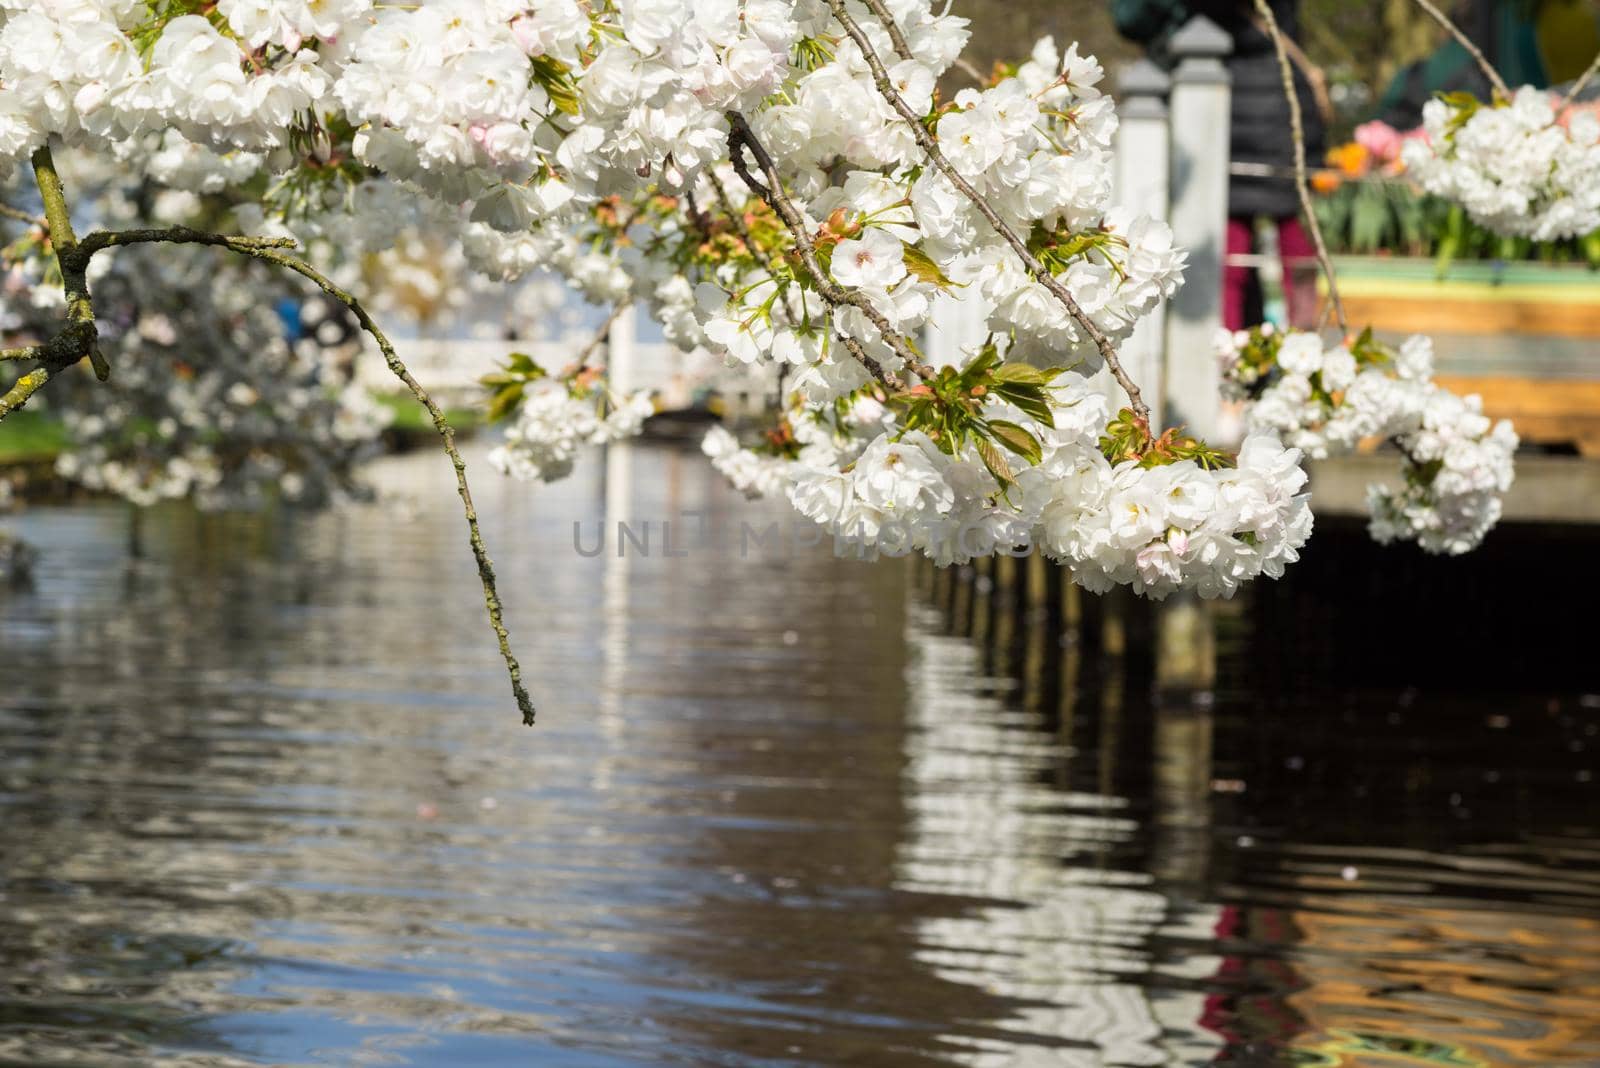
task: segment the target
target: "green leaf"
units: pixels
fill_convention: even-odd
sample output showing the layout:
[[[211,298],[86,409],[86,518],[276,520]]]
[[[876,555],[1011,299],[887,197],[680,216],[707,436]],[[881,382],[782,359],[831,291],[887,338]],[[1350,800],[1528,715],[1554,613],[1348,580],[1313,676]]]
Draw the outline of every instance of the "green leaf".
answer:
[[[990,369],[998,362],[998,352],[992,344],[984,346],[960,372],[963,377],[974,379]]]
[[[908,272],[920,280],[934,285],[942,289],[959,288],[922,249],[914,245],[903,242],[903,259]]]
[[[1464,211],[1460,205],[1452,205],[1447,220],[1445,233],[1439,244],[1436,260],[1436,276],[1442,280],[1447,274],[1454,260],[1462,250],[1466,224]]]
[[[504,387],[495,394],[490,403],[487,415],[489,422],[501,421],[513,414],[522,401],[524,394],[524,384],[519,382]]]
[[[1060,373],[1059,369],[1043,370],[1028,364],[1019,362],[1008,362],[994,369],[993,375],[996,382],[1017,383],[1038,386],[1048,385],[1055,376]]]
[[[1042,387],[1008,383],[993,386],[994,393],[1010,403],[1038,422],[1054,429],[1053,411],[1048,398]]]
[[[1036,465],[1042,460],[1042,446],[1035,436],[1020,425],[1005,420],[990,420],[987,424],[987,430],[997,442],[1012,452],[1024,458],[1031,465]]]
[[[1353,250],[1359,252],[1371,252],[1383,247],[1385,234],[1388,228],[1389,212],[1387,200],[1381,193],[1381,187],[1369,183],[1354,201],[1350,221],[1349,241]]]
[[[533,80],[543,88],[557,109],[566,114],[576,116],[579,111],[579,97],[570,71],[564,63],[549,56],[538,56],[530,59]]]
[[[976,442],[976,448],[986,467],[1004,489],[1015,483],[1015,477],[1004,457],[990,440],[979,437]]]

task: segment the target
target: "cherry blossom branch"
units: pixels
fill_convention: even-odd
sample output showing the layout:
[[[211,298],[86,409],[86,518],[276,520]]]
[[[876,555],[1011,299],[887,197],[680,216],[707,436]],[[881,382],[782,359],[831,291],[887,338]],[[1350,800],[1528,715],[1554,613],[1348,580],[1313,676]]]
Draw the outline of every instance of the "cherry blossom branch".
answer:
[[[1485,74],[1494,90],[1501,98],[1510,101],[1512,94],[1502,77],[1478,47],[1432,0],[1415,0],[1418,6],[1448,32],[1459,43]]]
[[[898,24],[884,6],[868,3],[868,7],[872,10],[886,32],[897,55],[903,60],[914,60],[915,56]]]
[[[776,165],[741,113],[729,110],[727,117],[730,124],[729,145],[732,164],[742,181],[783,219],[790,232],[801,260],[822,298],[832,306],[849,305],[862,311],[887,343],[914,373],[926,378],[928,372],[919,357],[865,294],[836,285],[820,265],[804,218],[783,189]],[[847,350],[881,383],[897,392],[905,389],[904,380],[887,370],[867,353],[858,340],[836,330]],[[743,155],[743,148],[748,148],[765,176],[765,185],[751,174]]]
[[[1564,98],[1558,110],[1558,114],[1571,107],[1600,71],[1600,53],[1597,54],[1590,65],[1573,85]]]
[[[866,60],[880,94],[899,113],[930,160],[954,187],[966,197],[1013,250],[1033,277],[1059,301],[1095,345],[1113,376],[1125,393],[1136,416],[1149,425],[1150,413],[1138,387],[1122,366],[1115,347],[1108,337],[1081,308],[1071,294],[1028,248],[1026,243],[946,158],[934,136],[899,94],[870,40],[848,12],[845,0],[826,0],[834,15],[857,45]],[[894,24],[893,16],[881,0],[862,0],[886,28]]]
[[[1332,262],[1313,204],[1307,170],[1302,109],[1284,36],[1271,7],[1265,0],[1254,0],[1256,10],[1275,47],[1282,82],[1289,109],[1294,158],[1294,179],[1300,204],[1316,253],[1319,266],[1327,282],[1329,301],[1340,331],[1347,334],[1349,329]]]
[[[49,147],[45,144],[32,154],[32,163],[61,276],[67,305],[66,322],[57,334],[39,345],[5,351],[4,359],[30,359],[39,361],[40,366],[24,374],[0,398],[0,421],[21,408],[54,377],[89,356],[97,373],[103,380],[110,372],[98,348],[98,334],[89,293],[86,270],[87,262],[74,255],[77,245],[63,188]]]
[[[525,724],[534,724],[536,711],[521,678],[521,667],[510,648],[493,566],[485,547],[466,475],[466,465],[454,442],[454,431],[440,408],[412,375],[362,303],[303,260],[283,250],[295,247],[292,239],[220,235],[182,227],[120,231],[95,231],[79,242],[73,230],[64,190],[47,145],[34,153],[33,164],[68,302],[67,322],[56,336],[39,345],[0,353],[6,359],[38,359],[41,366],[24,375],[0,400],[0,420],[24,404],[56,374],[88,356],[105,379],[86,272],[94,255],[108,248],[147,243],[204,244],[223,248],[280,266],[303,276],[348,309],[377,344],[389,368],[429,414],[453,466],[469,532],[469,541],[481,580],[488,617],[510,677],[513,693]]]

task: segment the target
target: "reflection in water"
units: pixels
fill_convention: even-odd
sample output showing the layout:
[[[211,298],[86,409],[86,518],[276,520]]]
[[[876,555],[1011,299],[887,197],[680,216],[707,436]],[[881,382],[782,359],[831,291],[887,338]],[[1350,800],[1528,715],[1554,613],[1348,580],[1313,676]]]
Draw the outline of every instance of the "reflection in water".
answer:
[[[1148,989],[1155,966],[1147,946],[1156,929],[1204,931],[1206,913],[1177,918],[1149,874],[1108,865],[1109,853],[1140,834],[1121,797],[1059,789],[1051,781],[1051,767],[1073,758],[1072,751],[1042,732],[1039,718],[1004,706],[1005,680],[985,679],[969,642],[926,633],[926,613],[912,625],[917,656],[910,687],[912,734],[908,741],[908,775],[915,811],[903,849],[901,879],[922,890],[993,898],[995,903],[958,918],[936,918],[919,925],[925,948],[918,956],[948,978],[1018,999],[1021,1005],[1004,1023],[1006,1037],[977,1042],[964,1061],[975,1064],[1088,1066],[1208,1063],[1222,1042],[1198,1027],[1202,999],[1198,993],[1175,993],[1153,1001]],[[1204,975],[1216,967],[1216,958],[1202,953],[1184,961],[1181,968]]]
[[[1360,550],[1323,530],[1296,579],[1221,615],[1215,703],[1173,700],[1154,635],[1191,632],[1115,602],[1063,598],[1038,572],[1000,569],[911,589],[912,568],[837,561],[823,548],[739,550],[739,526],[785,515],[731,496],[696,456],[628,448],[539,493],[486,479],[480,502],[543,717],[535,730],[519,728],[477,602],[446,472],[432,455],[380,466],[390,503],[311,518],[151,515],[141,558],[128,555],[125,512],[109,505],[33,511],[16,524],[43,552],[33,589],[0,595],[0,1065],[474,1064],[1577,1065],[1600,1062],[1600,836],[1594,824],[1592,754],[1600,711],[1572,693],[1581,672],[1563,660],[1543,690],[1494,697],[1402,688],[1390,661],[1363,684],[1282,652],[1359,638],[1323,607]],[[591,539],[601,516],[653,521],[651,555],[574,552],[573,521]],[[688,537],[699,522],[732,538],[719,551]],[[662,520],[689,556],[662,555]]]

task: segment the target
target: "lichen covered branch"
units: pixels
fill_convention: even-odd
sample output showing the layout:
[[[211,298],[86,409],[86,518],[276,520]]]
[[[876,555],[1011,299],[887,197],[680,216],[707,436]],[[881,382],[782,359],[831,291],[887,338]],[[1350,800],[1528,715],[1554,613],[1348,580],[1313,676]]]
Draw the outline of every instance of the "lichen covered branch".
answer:
[[[55,336],[39,345],[0,351],[0,360],[37,360],[40,366],[24,374],[0,400],[0,420],[24,404],[56,374],[87,356],[94,362],[102,380],[108,371],[101,356],[86,272],[94,255],[109,248],[151,243],[201,244],[219,247],[282,267],[310,280],[327,295],[350,310],[363,330],[375,340],[390,370],[427,411],[453,465],[469,533],[469,541],[481,581],[487,613],[511,681],[513,693],[525,724],[533,724],[537,712],[521,678],[521,666],[511,650],[493,567],[485,546],[466,474],[466,465],[455,443],[454,432],[440,407],[413,377],[373,318],[354,296],[288,250],[296,247],[293,239],[223,235],[183,227],[92,232],[79,242],[72,227],[65,194],[48,147],[41,147],[32,158],[67,302],[67,321]]]

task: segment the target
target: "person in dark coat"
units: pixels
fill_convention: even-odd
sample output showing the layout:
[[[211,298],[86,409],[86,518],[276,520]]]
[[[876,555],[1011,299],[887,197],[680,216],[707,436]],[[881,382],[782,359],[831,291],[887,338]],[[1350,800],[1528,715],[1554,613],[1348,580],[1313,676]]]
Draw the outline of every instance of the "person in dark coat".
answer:
[[[1259,277],[1253,268],[1233,261],[1254,252],[1256,220],[1264,218],[1277,228],[1291,325],[1311,325],[1316,319],[1315,252],[1300,219],[1300,205],[1292,177],[1294,153],[1289,109],[1275,47],[1251,0],[1112,0],[1111,10],[1119,32],[1146,47],[1157,64],[1173,66],[1168,44],[1172,36],[1193,17],[1203,14],[1233,38],[1233,51],[1226,61],[1232,82],[1230,161],[1236,165],[1229,187],[1223,318],[1228,329],[1240,329],[1263,319]],[[1326,92],[1319,84],[1322,74],[1292,45],[1291,66],[1300,101],[1307,165],[1318,166],[1324,153]],[[1298,38],[1299,0],[1269,0],[1279,26],[1291,43]]]

